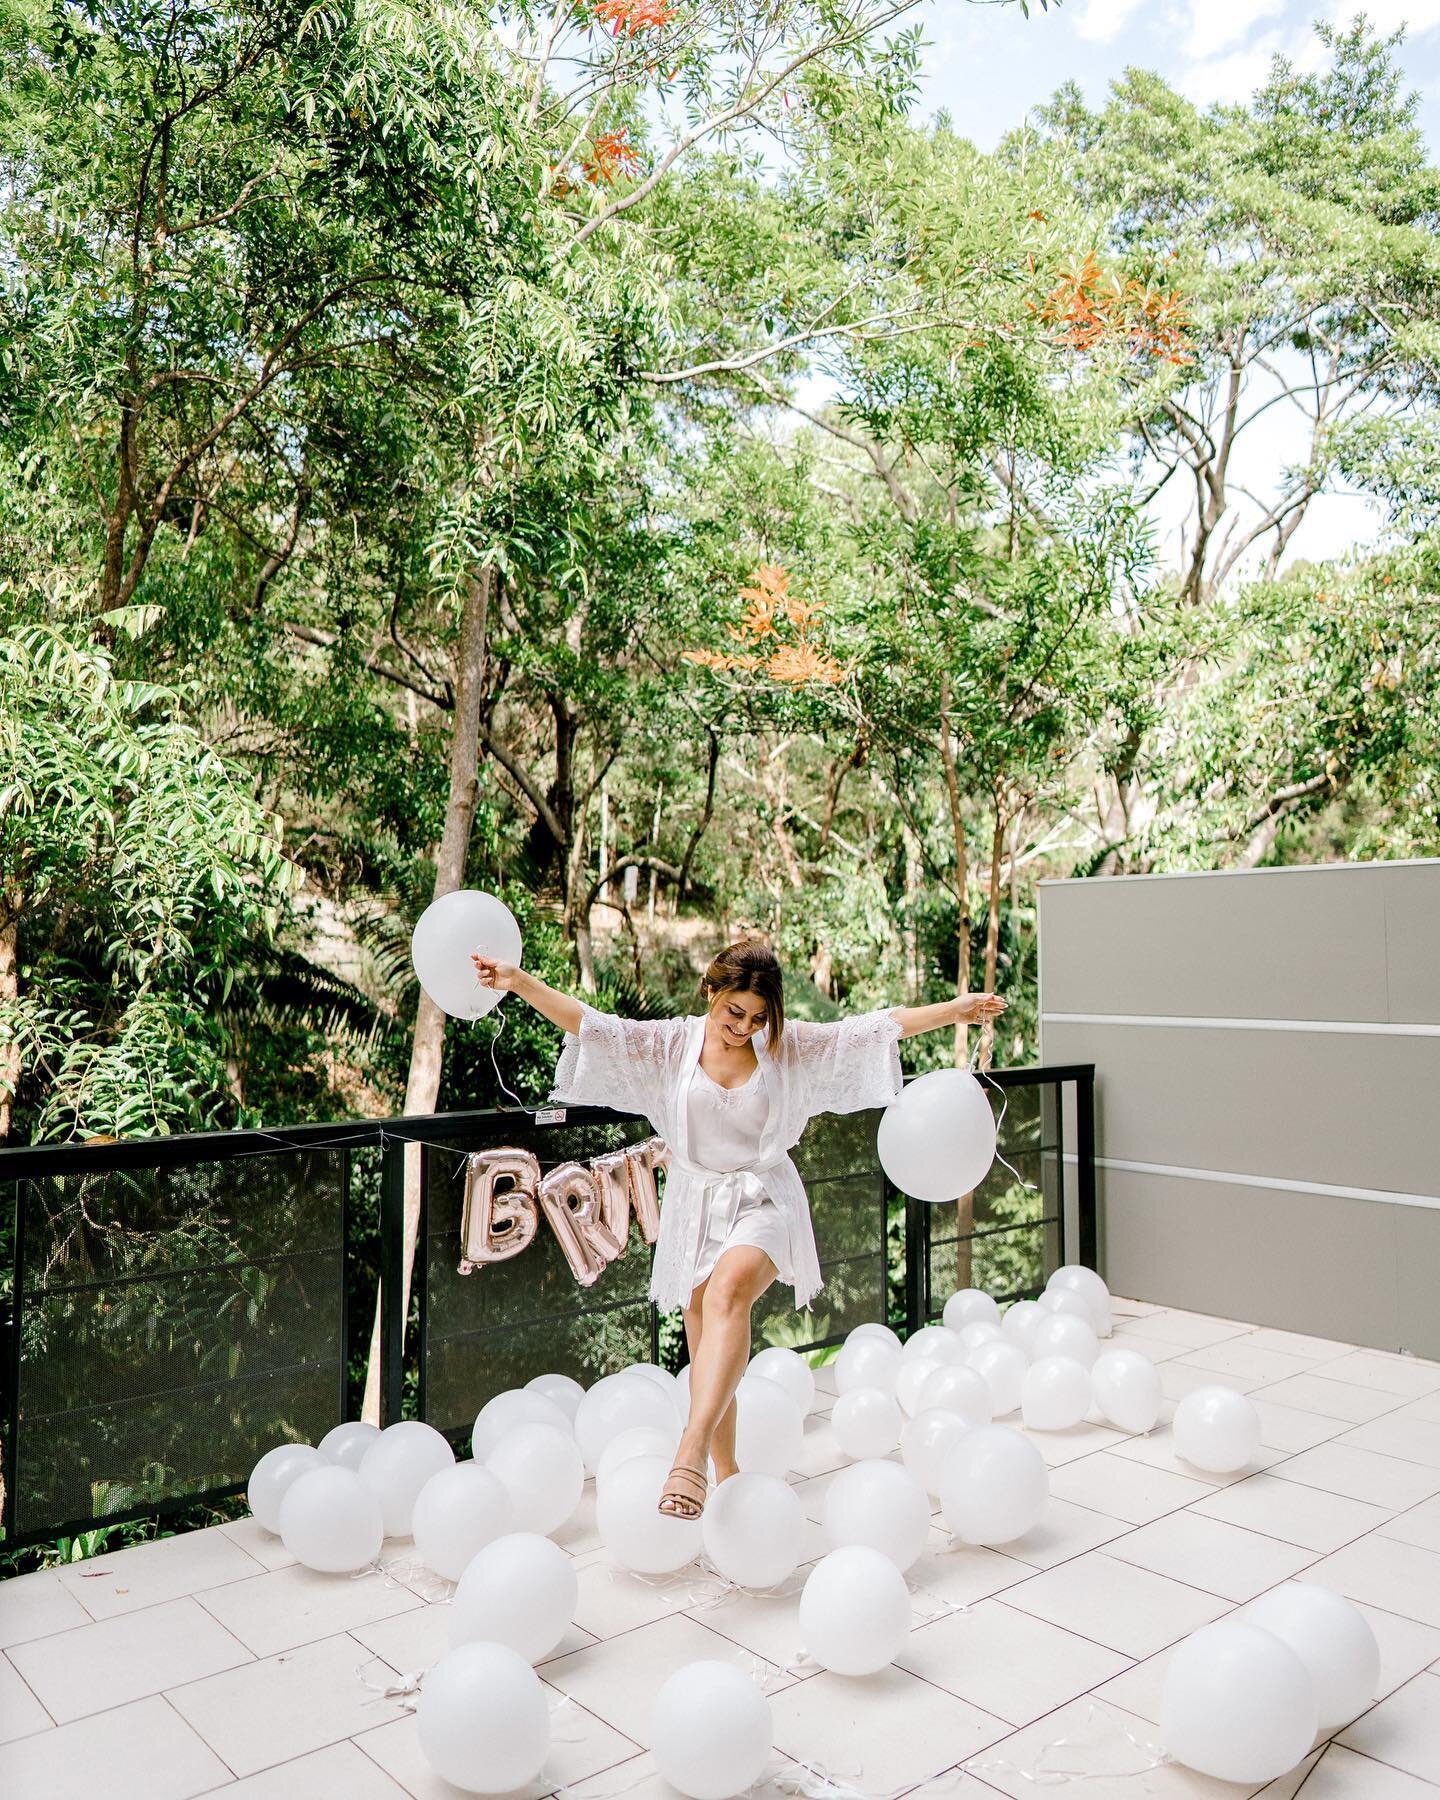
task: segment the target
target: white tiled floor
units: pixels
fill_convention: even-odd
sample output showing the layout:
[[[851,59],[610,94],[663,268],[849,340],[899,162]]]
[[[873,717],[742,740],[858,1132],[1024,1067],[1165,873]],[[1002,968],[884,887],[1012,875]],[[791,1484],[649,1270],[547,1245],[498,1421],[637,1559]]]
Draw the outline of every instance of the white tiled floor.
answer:
[[[1206,1476],[1176,1458],[1167,1425],[1139,1440],[1094,1423],[1036,1438],[1051,1469],[1052,1499],[1042,1524],[1001,1550],[951,1549],[940,1528],[910,1573],[917,1623],[893,1667],[863,1681],[820,1673],[801,1651],[797,1578],[774,1597],[730,1593],[698,1567],[659,1584],[614,1569],[594,1529],[593,1493],[557,1539],[575,1559],[581,1588],[574,1626],[539,1672],[553,1694],[552,1756],[524,1800],[675,1800],[645,1750],[646,1714],[657,1687],[679,1664],[700,1657],[727,1659],[764,1682],[775,1722],[776,1759],[750,1800],[800,1792],[968,1800],[1032,1794],[1068,1770],[1089,1800],[1235,1800],[1253,1790],[1204,1778],[1162,1760],[1157,1725],[1164,1674],[1179,1639],[1291,1577],[1328,1584],[1356,1600],[1375,1629],[1382,1655],[1376,1704],[1292,1773],[1260,1790],[1270,1800],[1440,1800],[1440,1365],[1133,1302],[1117,1302],[1117,1338],[1156,1360],[1169,1401],[1213,1381],[1249,1392],[1262,1416],[1262,1450],[1244,1477]],[[447,1644],[446,1586],[420,1568],[409,1543],[386,1544],[386,1573],[351,1579],[309,1574],[249,1520],[0,1584],[0,1795],[172,1800],[215,1793],[233,1800],[458,1800],[421,1758],[412,1711],[385,1687],[432,1664]],[[844,1462],[827,1421],[834,1370],[822,1370],[797,1484],[810,1518],[818,1521],[828,1480]],[[806,1553],[823,1554],[823,1534],[812,1525]]]

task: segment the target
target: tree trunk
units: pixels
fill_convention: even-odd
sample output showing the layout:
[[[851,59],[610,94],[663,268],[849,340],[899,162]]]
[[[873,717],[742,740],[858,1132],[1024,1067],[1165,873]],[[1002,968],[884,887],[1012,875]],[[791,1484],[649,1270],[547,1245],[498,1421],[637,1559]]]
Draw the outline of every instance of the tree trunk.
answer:
[[[997,974],[1000,913],[1000,874],[1003,842],[1006,820],[1002,806],[997,798],[989,877],[987,930],[984,971],[984,992],[993,993]],[[987,1070],[992,1064],[995,1026],[993,1020],[987,1020],[982,1027],[979,1051],[979,1066]]]
[[[492,570],[486,569],[468,579],[455,667],[455,698],[449,761],[450,784],[444,828],[436,857],[435,900],[462,887],[478,788],[478,735]],[[422,991],[416,1020],[404,1107],[407,1116],[434,1112],[438,1095],[443,1057],[445,1015]],[[421,1208],[420,1145],[408,1145],[405,1154],[403,1318],[407,1319]],[[361,1418],[378,1424],[380,1405],[380,1325],[382,1296],[378,1293]]]
[[[948,671],[941,674],[940,695],[940,744],[954,840],[958,905],[956,995],[963,998],[969,991],[970,929],[966,900],[968,877],[968,855],[960,802],[957,765],[951,733],[949,705],[950,687]],[[973,1268],[971,1237],[973,1230],[973,1194],[965,1194],[957,1202],[957,1288],[970,1287]],[[954,1029],[953,1065],[963,1068],[968,1060],[968,1026],[958,1021]]]
[[[919,1003],[921,988],[920,978],[918,932],[916,922],[920,881],[920,858],[913,834],[906,829],[903,833],[904,865],[905,920],[902,930],[902,942],[907,1002],[913,1005]]]
[[[21,912],[21,894],[18,879],[7,876],[0,888],[0,1012],[18,1002],[18,931]],[[13,1117],[15,1093],[21,1072],[21,1056],[18,1042],[0,1043],[0,1143],[8,1137]]]

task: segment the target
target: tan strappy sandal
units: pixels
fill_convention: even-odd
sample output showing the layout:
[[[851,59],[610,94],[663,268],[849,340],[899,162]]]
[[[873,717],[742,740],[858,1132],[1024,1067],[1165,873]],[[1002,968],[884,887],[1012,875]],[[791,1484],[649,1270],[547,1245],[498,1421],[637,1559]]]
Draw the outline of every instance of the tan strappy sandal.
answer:
[[[657,1509],[663,1514],[693,1522],[701,1516],[708,1493],[708,1480],[704,1472],[687,1465],[676,1464],[670,1472]]]

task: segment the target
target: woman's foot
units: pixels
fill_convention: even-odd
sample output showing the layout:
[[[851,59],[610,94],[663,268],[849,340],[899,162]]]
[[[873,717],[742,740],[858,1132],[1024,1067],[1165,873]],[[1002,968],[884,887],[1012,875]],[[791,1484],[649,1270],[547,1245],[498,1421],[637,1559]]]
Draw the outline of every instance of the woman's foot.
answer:
[[[703,1470],[678,1462],[669,1474],[657,1508],[661,1513],[687,1520],[697,1520],[702,1514],[708,1490],[708,1482]]]

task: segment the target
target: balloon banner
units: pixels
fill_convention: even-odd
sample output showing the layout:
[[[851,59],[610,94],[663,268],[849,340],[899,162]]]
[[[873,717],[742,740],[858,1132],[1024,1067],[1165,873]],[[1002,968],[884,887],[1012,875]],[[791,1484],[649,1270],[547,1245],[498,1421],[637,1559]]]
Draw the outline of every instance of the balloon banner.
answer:
[[[632,1147],[593,1158],[587,1166],[569,1160],[542,1174],[538,1159],[531,1151],[501,1146],[469,1155],[462,1221],[462,1273],[517,1256],[534,1241],[543,1212],[578,1283],[592,1286],[610,1263],[626,1253],[632,1210],[645,1242],[653,1245],[659,1233],[658,1172],[668,1166],[670,1151],[661,1138],[655,1136]]]

